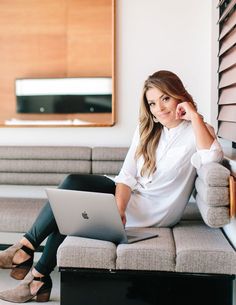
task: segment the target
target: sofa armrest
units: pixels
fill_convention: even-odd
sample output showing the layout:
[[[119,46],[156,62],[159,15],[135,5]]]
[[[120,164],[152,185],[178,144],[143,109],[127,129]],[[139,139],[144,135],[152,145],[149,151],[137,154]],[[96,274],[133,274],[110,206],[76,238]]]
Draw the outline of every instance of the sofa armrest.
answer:
[[[236,179],[235,177],[231,175],[229,178],[229,183],[230,195],[229,193],[230,197],[230,218],[235,218],[236,216]]]
[[[230,222],[230,212],[229,214],[230,206],[230,194],[229,184],[230,170],[225,167],[221,164],[213,162],[204,165],[199,169],[197,171],[197,178],[195,184],[196,192],[197,190],[196,202],[201,214],[204,221],[207,225],[214,228],[218,228],[224,226]]]

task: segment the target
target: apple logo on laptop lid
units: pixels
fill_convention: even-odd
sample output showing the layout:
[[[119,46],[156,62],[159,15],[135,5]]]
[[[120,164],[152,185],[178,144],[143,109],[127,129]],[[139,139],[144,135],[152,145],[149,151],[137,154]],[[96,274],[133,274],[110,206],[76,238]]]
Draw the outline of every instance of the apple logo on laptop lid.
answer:
[[[86,211],[85,210],[82,214],[82,217],[85,219],[89,219],[89,217]]]

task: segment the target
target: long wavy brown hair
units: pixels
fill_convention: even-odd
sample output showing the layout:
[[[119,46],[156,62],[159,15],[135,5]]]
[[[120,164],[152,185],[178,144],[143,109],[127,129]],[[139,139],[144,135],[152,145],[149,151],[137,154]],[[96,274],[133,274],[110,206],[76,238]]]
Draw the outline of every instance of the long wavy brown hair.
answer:
[[[191,95],[187,91],[184,86],[182,82],[177,75],[169,71],[162,70],[155,73],[148,77],[144,84],[141,101],[140,107],[139,118],[139,127],[140,139],[139,144],[136,151],[136,159],[142,156],[144,160],[143,166],[141,170],[141,176],[147,175],[148,177],[156,171],[156,151],[162,131],[163,126],[160,122],[155,123],[146,97],[146,93],[149,89],[153,88],[157,88],[165,94],[175,99],[179,102],[185,101],[189,102],[194,105],[196,110],[196,105]]]

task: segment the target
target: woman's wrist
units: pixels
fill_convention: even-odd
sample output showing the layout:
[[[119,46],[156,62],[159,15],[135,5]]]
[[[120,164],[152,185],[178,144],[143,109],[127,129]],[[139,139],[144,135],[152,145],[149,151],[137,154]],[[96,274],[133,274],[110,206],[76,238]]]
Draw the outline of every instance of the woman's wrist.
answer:
[[[203,122],[203,119],[201,115],[197,112],[193,112],[191,115],[191,122],[195,121],[198,122]]]
[[[120,214],[125,214],[126,207],[122,204],[117,203],[118,209]]]

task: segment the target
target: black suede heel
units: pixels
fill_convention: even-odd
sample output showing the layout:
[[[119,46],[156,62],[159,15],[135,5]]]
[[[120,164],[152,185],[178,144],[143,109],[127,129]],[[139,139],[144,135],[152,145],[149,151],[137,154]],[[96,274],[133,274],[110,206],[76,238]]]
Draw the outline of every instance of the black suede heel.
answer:
[[[52,287],[52,281],[50,276],[46,276],[42,277],[34,277],[33,281],[38,281],[43,282],[43,284],[39,290],[37,291],[36,296],[36,301],[39,302],[47,302],[49,301]]]

